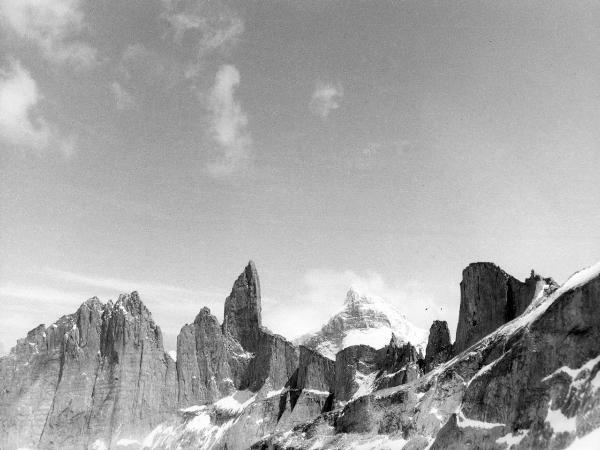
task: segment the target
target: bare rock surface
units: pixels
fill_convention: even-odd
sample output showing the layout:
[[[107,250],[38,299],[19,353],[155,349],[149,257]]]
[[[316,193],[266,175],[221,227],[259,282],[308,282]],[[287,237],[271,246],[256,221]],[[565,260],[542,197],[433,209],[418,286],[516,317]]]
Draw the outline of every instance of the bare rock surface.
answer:
[[[0,432],[3,448],[26,446],[33,448],[83,448],[98,440],[109,443],[128,433],[141,434],[146,433],[166,418],[166,413],[174,408],[177,389],[174,361],[163,351],[162,333],[137,295],[135,291],[129,295],[122,295],[116,303],[103,304],[95,297],[82,304],[76,313],[62,318],[48,327],[41,325],[27,334],[6,357],[0,359]]]
[[[260,284],[257,271],[254,263],[250,261],[244,270],[239,276],[235,283],[230,294],[225,301],[223,329],[223,332],[228,335],[241,344],[244,349],[252,352],[256,350],[260,344],[260,332],[262,324],[262,310],[261,303]]]
[[[450,339],[450,334],[447,322],[445,321],[439,321],[435,320],[430,329],[428,342],[426,350],[425,361],[425,371],[430,371],[440,364],[449,360],[453,355],[453,348]]]
[[[487,262],[473,263],[464,269],[462,280],[460,284],[461,298],[456,340],[454,347],[454,352],[459,353],[489,333],[523,313],[542,287],[552,281],[548,279],[543,279],[532,271],[531,275],[525,282],[521,282],[508,274],[495,264]]]

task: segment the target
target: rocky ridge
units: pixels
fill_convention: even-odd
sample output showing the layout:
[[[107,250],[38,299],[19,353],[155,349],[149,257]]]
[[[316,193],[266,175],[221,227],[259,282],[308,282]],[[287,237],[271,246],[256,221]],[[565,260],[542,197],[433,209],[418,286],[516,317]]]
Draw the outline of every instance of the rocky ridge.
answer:
[[[326,415],[321,416],[296,428],[290,433],[272,434],[254,445],[256,449],[360,448],[447,449],[563,449],[586,440],[587,434],[600,428],[600,349],[596,343],[600,332],[600,263],[573,275],[561,288],[552,282],[546,284],[529,303],[523,314],[505,323],[495,316],[501,325],[470,347],[416,380],[386,389],[380,389],[359,397]]]
[[[105,304],[94,298],[84,303],[75,314],[61,318],[49,327],[39,326],[18,342],[9,356],[0,358],[0,448],[93,448],[222,449],[397,448],[414,449],[477,448],[502,449],[548,448],[561,449],[600,427],[600,350],[596,344],[600,331],[600,264],[572,276],[562,287],[534,274],[522,284],[491,263],[477,263],[464,270],[461,294],[462,345],[452,344],[446,322],[433,322],[425,349],[393,334],[379,347],[364,344],[344,346],[332,359],[307,346],[298,347],[261,326],[260,284],[255,266],[251,261],[236,281],[225,303],[223,325],[204,307],[191,324],[186,324],[179,333],[177,363],[164,353],[161,332],[136,292]],[[353,292],[345,304],[353,320],[365,311],[364,323],[381,323],[381,307]],[[480,325],[471,333],[463,330],[474,317]]]

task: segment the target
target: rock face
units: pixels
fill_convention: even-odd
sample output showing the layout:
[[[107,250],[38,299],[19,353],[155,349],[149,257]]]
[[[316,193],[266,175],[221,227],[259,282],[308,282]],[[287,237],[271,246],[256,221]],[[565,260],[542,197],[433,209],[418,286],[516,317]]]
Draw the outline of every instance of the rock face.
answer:
[[[235,388],[234,374],[229,362],[229,346],[226,338],[222,333],[221,328],[216,317],[211,314],[209,309],[205,307],[198,314],[193,324],[185,325],[178,336],[177,343],[177,348],[178,401],[180,406],[184,407],[192,405],[211,403],[232,393]],[[237,377],[239,385],[240,376],[238,372]]]
[[[19,342],[10,355],[0,359],[0,433],[3,448],[26,446],[34,448],[83,448],[98,440],[108,444],[129,433],[142,434],[161,422],[175,405],[177,387],[174,362],[163,351],[161,331],[135,291],[131,295],[121,296],[117,302],[104,305],[95,297],[82,304],[75,314],[63,317],[48,327],[40,325]]]
[[[585,439],[591,443],[589,432],[600,433],[600,349],[597,344],[600,334],[600,262],[590,268],[575,274],[560,289],[549,282],[531,305],[516,319],[489,334],[465,351],[413,382],[362,396],[289,432],[274,434],[259,441],[253,448],[268,449],[326,448],[335,449],[362,445],[366,448],[443,449],[564,449],[574,442],[583,444]]]
[[[362,294],[352,287],[347,294],[343,310],[334,316],[316,333],[301,337],[297,343],[313,349],[333,360],[338,352],[349,346],[358,345],[368,345],[376,349],[384,348],[390,340],[392,333],[403,343],[411,343],[419,350],[424,351],[427,340],[427,332],[412,324],[405,316],[386,300],[379,297]]]
[[[523,283],[508,274],[494,264],[485,262],[486,263],[473,263],[464,269],[462,280],[460,284],[461,298],[456,340],[454,347],[455,353],[459,353],[483,337],[521,314],[531,302],[540,288],[548,282],[532,272],[530,277]]]
[[[425,361],[425,370],[426,372],[430,371],[438,365],[449,360],[453,356],[453,352],[448,325],[446,321],[439,321],[435,320],[430,329],[428,342],[426,350]]]
[[[228,335],[241,344],[245,350],[253,352],[259,345],[262,322],[261,315],[261,307],[260,284],[257,272],[254,264],[251,260],[234,284],[231,293],[225,302],[223,332]]]
[[[335,389],[334,396],[336,400],[342,402],[350,400],[365,384],[369,384],[369,375],[374,374],[378,369],[376,363],[376,350],[370,346],[364,345],[356,345],[344,349],[336,355],[335,368]]]
[[[335,386],[335,362],[323,356],[319,353],[305,346],[300,346],[300,353],[297,385],[298,389],[308,389],[333,393]]]

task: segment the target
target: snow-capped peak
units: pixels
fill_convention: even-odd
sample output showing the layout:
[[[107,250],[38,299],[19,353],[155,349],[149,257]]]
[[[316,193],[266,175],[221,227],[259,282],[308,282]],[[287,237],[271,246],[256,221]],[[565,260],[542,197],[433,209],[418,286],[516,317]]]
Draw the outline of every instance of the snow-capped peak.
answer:
[[[316,333],[301,338],[300,343],[316,350],[328,357],[334,359],[337,352],[349,346],[363,344],[379,349],[389,344],[393,332],[400,342],[409,342],[424,353],[427,341],[427,332],[410,323],[405,316],[388,301],[378,296],[370,295],[360,291],[355,285],[348,290],[342,309],[336,314]]]

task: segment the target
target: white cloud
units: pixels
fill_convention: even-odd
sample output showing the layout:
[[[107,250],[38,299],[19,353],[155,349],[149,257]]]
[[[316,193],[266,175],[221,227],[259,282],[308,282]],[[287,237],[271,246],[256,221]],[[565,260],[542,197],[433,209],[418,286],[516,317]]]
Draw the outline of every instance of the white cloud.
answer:
[[[110,86],[112,92],[114,96],[117,109],[122,110],[126,110],[134,108],[135,102],[133,97],[118,81],[113,81]]]
[[[309,105],[310,111],[324,119],[328,117],[332,111],[339,108],[339,102],[343,95],[343,87],[339,84],[335,84],[318,82],[312,95]]]
[[[3,23],[19,37],[33,43],[39,47],[47,59],[60,63],[68,62],[80,67],[89,66],[95,62],[96,51],[91,46],[77,38],[85,28],[85,23],[80,0],[0,0],[0,16]]]
[[[43,150],[52,145],[57,147],[66,157],[73,155],[75,143],[73,137],[61,138],[54,127],[45,120],[36,110],[39,103],[42,99],[37,84],[28,71],[23,68],[19,62],[13,62],[7,70],[0,70],[0,141],[11,146],[36,150]]]
[[[233,65],[222,65],[216,75],[215,82],[209,97],[209,108],[212,114],[211,134],[214,140],[218,145],[221,154],[217,160],[209,164],[208,169],[213,176],[227,176],[241,169],[243,163],[249,160],[252,148],[252,140],[247,128],[248,120],[239,103],[234,97],[235,91],[240,82],[240,73]]]
[[[41,98],[37,85],[28,71],[22,68],[21,64],[17,62],[12,64],[9,70],[0,72],[0,136],[2,140],[12,145],[23,146],[39,149],[46,147],[49,143],[52,134],[46,121],[42,118],[32,119],[33,110]]]

